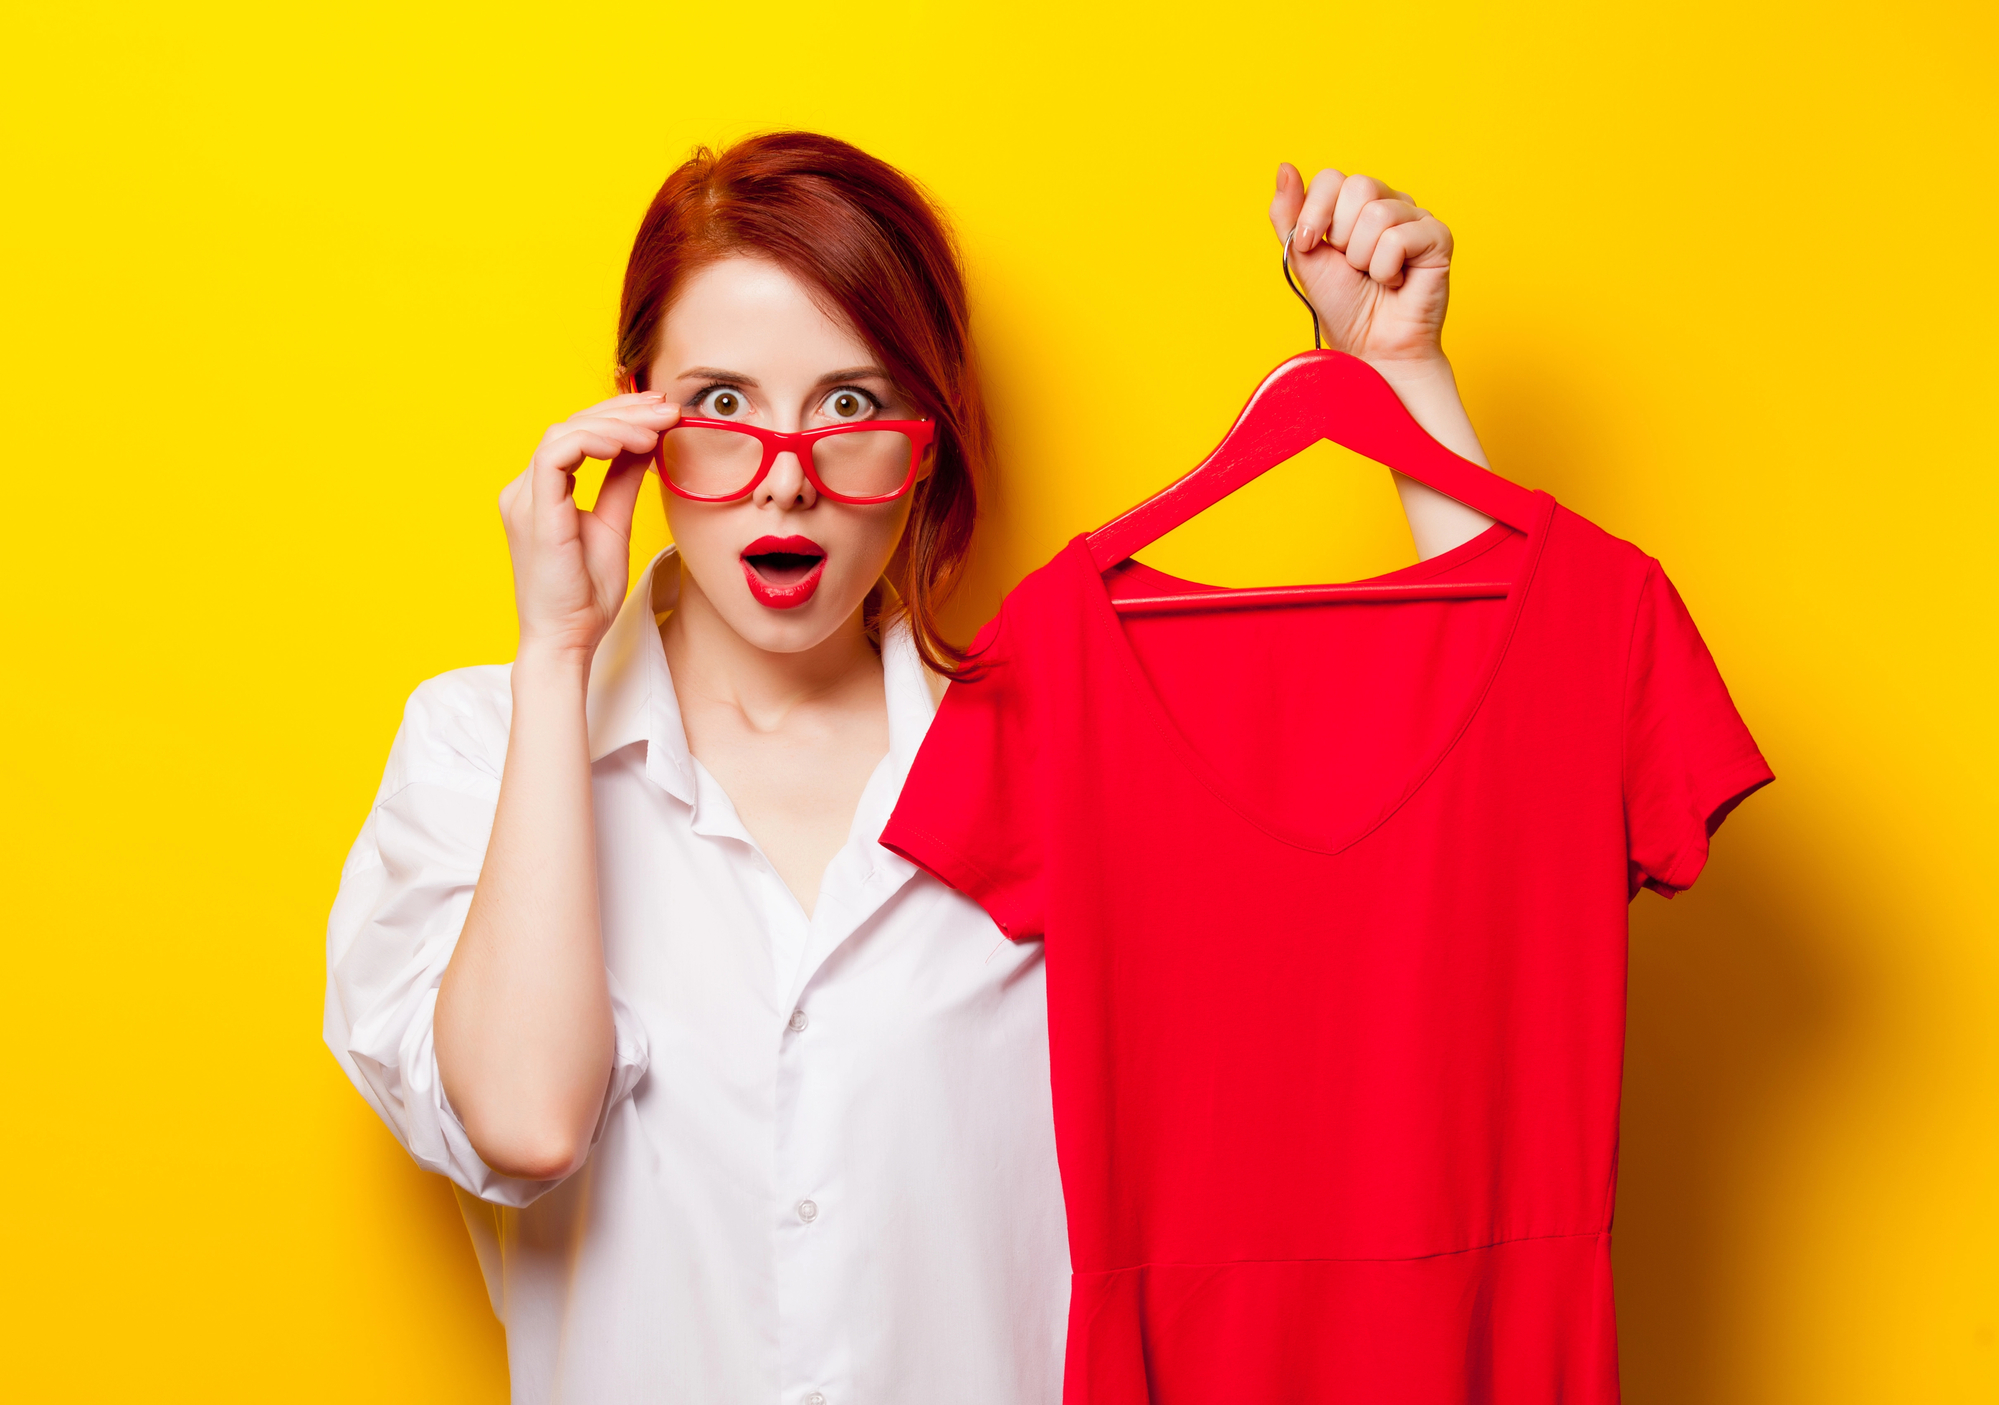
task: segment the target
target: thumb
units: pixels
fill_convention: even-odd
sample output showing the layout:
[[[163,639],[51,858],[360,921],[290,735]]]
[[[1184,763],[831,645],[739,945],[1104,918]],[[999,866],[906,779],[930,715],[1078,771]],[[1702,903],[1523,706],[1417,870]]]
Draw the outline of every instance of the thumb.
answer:
[[[1274,232],[1280,241],[1289,236],[1296,224],[1305,202],[1305,185],[1297,168],[1289,162],[1281,162],[1277,172],[1275,192],[1269,210],[1269,216]]]
[[[620,452],[609,466],[593,507],[592,515],[620,536],[629,539],[635,513],[635,505],[651,462],[650,456]]]

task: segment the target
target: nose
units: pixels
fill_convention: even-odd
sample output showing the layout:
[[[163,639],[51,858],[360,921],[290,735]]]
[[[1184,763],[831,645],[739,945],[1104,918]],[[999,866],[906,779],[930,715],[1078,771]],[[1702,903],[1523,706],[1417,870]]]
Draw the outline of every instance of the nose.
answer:
[[[756,507],[772,506],[781,510],[812,507],[816,501],[816,491],[806,474],[797,453],[786,451],[777,455],[769,472],[752,495],[752,502]]]

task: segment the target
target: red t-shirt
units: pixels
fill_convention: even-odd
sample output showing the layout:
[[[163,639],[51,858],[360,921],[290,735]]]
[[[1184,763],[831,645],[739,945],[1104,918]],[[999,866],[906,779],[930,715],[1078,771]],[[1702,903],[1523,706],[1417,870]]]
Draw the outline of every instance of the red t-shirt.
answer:
[[[950,688],[882,841],[978,900],[1013,939],[1045,938],[1054,1102],[1074,1271],[1065,1386],[1068,1405],[1356,1401],[1612,1401],[1618,1395],[1609,1251],[1625,1012],[1627,904],[1641,884],[1669,894],[1694,882],[1720,817],[1771,776],[1683,605],[1654,561],[1541,495],[1532,532],[1497,526],[1461,548],[1382,580],[1509,580],[1506,599],[1119,616],[1114,595],[1200,589],[1131,562],[1099,575],[1081,538],[1018,586],[982,636],[984,676]]]

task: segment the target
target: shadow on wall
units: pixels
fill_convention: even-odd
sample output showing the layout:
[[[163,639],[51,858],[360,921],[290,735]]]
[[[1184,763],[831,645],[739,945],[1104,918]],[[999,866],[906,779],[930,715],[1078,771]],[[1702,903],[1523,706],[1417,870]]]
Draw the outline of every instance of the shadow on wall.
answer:
[[[1845,967],[1830,933],[1852,921],[1852,913],[1831,911],[1794,856],[1825,851],[1792,803],[1782,776],[1799,761],[1783,744],[1776,717],[1746,717],[1780,777],[1776,785],[1750,798],[1716,834],[1711,864],[1695,888],[1670,902],[1645,892],[1632,904],[1628,1027],[1614,1255],[1624,1393],[1631,1405],[1688,1405],[1751,1399],[1739,1365],[1754,1354],[1755,1304],[1768,1298],[1747,1280],[1771,1253],[1759,1209],[1773,1203],[1770,1167],[1788,1164],[1782,1144],[1795,1133],[1794,1109],[1813,1102],[1855,1039],[1864,973]],[[1479,394],[1472,413],[1496,468],[1607,524],[1644,518],[1630,425],[1657,413],[1614,376],[1579,373],[1572,351],[1539,356],[1529,352],[1490,358],[1465,379]],[[1664,549],[1638,536],[1641,549]]]
[[[1670,903],[1642,893],[1632,913],[1630,999],[1615,1261],[1625,1395],[1635,1405],[1739,1399],[1743,1386],[1729,1366],[1744,1352],[1743,1333],[1757,1330],[1740,1310],[1746,1253],[1758,1237],[1751,1206],[1769,1201],[1767,1185],[1750,1184],[1807,1086],[1826,1078],[1854,1014],[1854,973],[1840,970],[1822,934],[1828,919],[1785,855],[1796,851],[1779,812],[1752,818],[1759,803],[1770,808],[1778,797],[1767,791],[1749,801],[1718,834],[1710,870],[1695,888]]]
[[[379,1399],[422,1399],[435,1405],[506,1400],[508,1378],[504,1330],[495,1316],[451,1183],[418,1167],[327,1058],[328,1093],[348,1162],[337,1183],[347,1202],[337,1207],[336,1223],[358,1227],[341,1251],[351,1258],[351,1281],[381,1285],[378,1293],[356,1321],[384,1312],[401,1326],[394,1340],[382,1346],[377,1357],[401,1372],[400,1391],[384,1390]],[[336,1354],[321,1364],[336,1376],[352,1364]]]

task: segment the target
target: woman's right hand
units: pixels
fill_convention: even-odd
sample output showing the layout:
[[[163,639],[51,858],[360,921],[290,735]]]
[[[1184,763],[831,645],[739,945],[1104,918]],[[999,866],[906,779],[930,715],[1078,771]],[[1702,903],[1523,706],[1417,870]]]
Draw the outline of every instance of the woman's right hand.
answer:
[[[680,408],[655,391],[615,396],[548,428],[526,469],[500,492],[499,505],[508,540],[520,630],[519,656],[543,655],[586,665],[621,607],[628,586],[630,536],[637,497],[657,438],[677,421]],[[593,509],[585,513],[574,502],[575,474],[586,458],[611,462]]]
[[[599,917],[586,695],[590,658],[622,606],[628,579],[631,523],[650,453],[680,412],[657,393],[616,396],[547,429],[526,470],[499,495],[512,563],[521,636],[513,672],[506,756],[489,842],[465,922],[439,986],[433,1034],[441,1082],[479,1157],[501,1174],[536,1181],[560,1179],[582,1162],[614,1067],[615,1020],[606,978]],[[574,501],[575,474],[587,457],[611,464],[592,511],[582,512]]]

